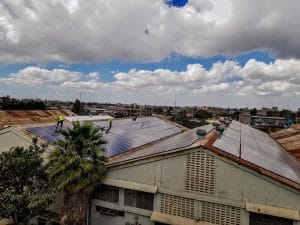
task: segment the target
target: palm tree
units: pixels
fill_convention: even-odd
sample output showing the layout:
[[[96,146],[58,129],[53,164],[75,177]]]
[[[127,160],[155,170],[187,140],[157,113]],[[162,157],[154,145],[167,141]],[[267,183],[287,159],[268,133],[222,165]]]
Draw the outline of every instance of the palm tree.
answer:
[[[56,149],[49,155],[48,172],[50,177],[54,182],[58,190],[63,192],[64,196],[63,218],[61,223],[68,225],[86,225],[87,210],[89,203],[89,198],[91,193],[100,183],[106,172],[104,149],[102,146],[105,142],[102,138],[102,134],[99,128],[96,128],[87,123],[81,124],[78,121],[73,123],[73,128],[69,128],[61,132],[65,139],[56,143]]]

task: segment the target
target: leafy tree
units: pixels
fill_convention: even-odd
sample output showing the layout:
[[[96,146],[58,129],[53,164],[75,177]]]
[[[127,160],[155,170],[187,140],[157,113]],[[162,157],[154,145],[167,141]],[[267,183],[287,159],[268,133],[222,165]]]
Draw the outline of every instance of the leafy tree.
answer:
[[[278,116],[278,111],[270,110],[269,109],[266,113],[266,115],[270,117],[274,117]]]
[[[80,101],[81,100],[76,99],[72,109],[72,113],[73,112],[79,115],[83,112],[83,107]]]
[[[257,113],[257,109],[256,108],[252,108],[254,109],[250,110],[250,114],[253,116],[255,116]]]
[[[6,97],[2,97],[2,101],[0,104],[2,110],[37,110],[42,110],[46,109],[44,102],[40,101],[31,100],[27,102],[27,101],[20,100],[12,98],[9,97],[11,96],[4,96]]]
[[[200,126],[206,125],[208,124],[207,122],[203,120],[204,121],[190,121],[187,117],[187,113],[184,109],[183,111],[179,112],[176,114],[172,116],[171,120],[181,125],[192,129]]]
[[[87,209],[89,204],[89,197],[92,192],[100,183],[106,172],[104,149],[101,145],[105,143],[102,139],[102,134],[99,128],[95,128],[90,124],[87,123],[81,124],[78,121],[73,123],[73,128],[69,128],[60,132],[64,135],[64,140],[57,142],[56,148],[49,156],[48,170],[51,179],[55,184],[58,190],[63,191],[64,197],[63,217],[66,225],[82,225],[86,224]]]
[[[44,151],[45,150],[37,145],[35,140],[32,146],[26,149],[22,147],[16,147],[0,154],[0,218],[12,218],[15,225],[16,224],[28,224],[29,220],[36,216],[48,207],[54,201],[55,197],[54,189],[50,185],[45,169],[42,163],[43,161],[41,156]]]
[[[199,118],[197,119],[205,120],[213,117],[213,114],[211,112],[204,110],[198,110],[194,113],[194,117]]]

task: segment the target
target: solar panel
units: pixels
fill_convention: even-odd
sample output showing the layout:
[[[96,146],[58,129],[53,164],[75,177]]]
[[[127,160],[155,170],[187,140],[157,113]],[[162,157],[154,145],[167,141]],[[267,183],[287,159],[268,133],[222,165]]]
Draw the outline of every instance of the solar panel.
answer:
[[[145,118],[139,118],[134,121],[131,119],[114,120],[110,132],[103,137],[107,140],[106,148],[106,152],[108,157],[114,156],[129,150],[152,142],[156,140],[176,134],[181,132],[181,129],[167,122],[154,117],[149,117]],[[97,126],[104,127],[108,127],[108,122],[104,121],[93,122]]]
[[[26,129],[26,130],[30,132],[40,138],[48,142],[53,142],[59,140],[63,140],[63,135],[59,133],[55,133],[55,131],[56,125],[49,125],[47,126],[30,127]],[[66,127],[70,127],[69,123],[68,125],[64,125],[64,130]]]
[[[229,126],[223,133],[220,139],[217,139],[212,145],[224,151],[239,157],[244,160],[270,171],[294,181],[300,183],[300,166],[298,162],[293,158],[285,151],[267,134],[251,127],[240,123],[234,120]]]
[[[131,119],[122,119],[113,121],[113,125],[107,135],[104,131],[103,138],[108,142],[105,146],[107,156],[109,157],[114,156],[133,148],[150,143],[151,142],[168,136],[176,134],[181,132],[181,129],[167,122],[154,117],[150,117],[146,118],[138,118],[135,122]],[[48,142],[52,142],[63,139],[63,135],[59,133],[55,133],[55,125],[49,125],[47,126],[31,127],[27,128],[28,131]],[[108,128],[109,125],[107,121],[99,121],[93,123],[95,126]],[[64,128],[72,126],[70,124],[64,124]]]
[[[196,132],[197,128],[176,135],[174,136],[161,141],[148,147],[146,147],[138,151],[132,152],[131,154],[125,155],[121,158],[117,158],[114,162],[126,161],[139,158],[157,154],[160,153],[167,152],[173,150],[179,149],[190,146],[194,143],[199,140],[199,139]],[[209,129],[211,127],[207,127],[203,126],[198,128],[202,129]]]
[[[241,125],[241,158],[247,161],[257,165],[263,168],[294,181],[300,183],[300,167],[298,163],[273,140],[266,134],[262,132],[245,125]]]
[[[240,142],[226,136],[222,136],[221,138],[216,140],[213,144],[213,146],[222,150],[226,152],[239,157],[240,155]]]

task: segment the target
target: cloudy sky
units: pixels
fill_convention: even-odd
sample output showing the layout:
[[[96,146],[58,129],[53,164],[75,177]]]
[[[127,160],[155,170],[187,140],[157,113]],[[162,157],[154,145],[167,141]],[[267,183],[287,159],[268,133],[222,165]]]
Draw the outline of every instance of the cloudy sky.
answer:
[[[172,0],[88,0],[0,0],[0,96],[8,94],[14,97],[71,100],[78,98],[80,92],[84,101],[136,103],[142,104],[173,105],[175,101],[180,105],[205,105],[229,107],[247,107],[278,106],[282,108],[299,109],[300,102],[300,0],[294,0]]]

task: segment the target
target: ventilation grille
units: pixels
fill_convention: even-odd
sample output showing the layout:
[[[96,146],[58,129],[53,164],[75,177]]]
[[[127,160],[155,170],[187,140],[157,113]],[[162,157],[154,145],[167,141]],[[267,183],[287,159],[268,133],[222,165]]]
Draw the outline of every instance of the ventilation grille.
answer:
[[[202,204],[202,208],[201,219],[204,221],[217,224],[224,225],[240,225],[240,208],[237,208],[237,207],[220,204],[208,202],[203,202]]]
[[[201,151],[197,151],[199,152],[190,153],[188,156],[186,171],[186,190],[189,191],[205,193],[210,194],[214,194],[215,190],[215,158],[209,154],[206,154],[208,153]]]
[[[195,204],[193,199],[185,198],[171,195],[165,194],[161,194],[161,212],[164,213],[182,217],[194,219],[194,210]]]

